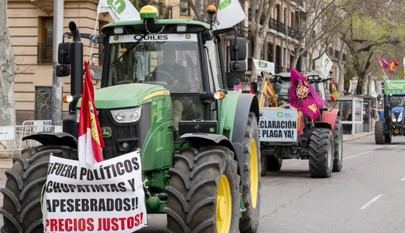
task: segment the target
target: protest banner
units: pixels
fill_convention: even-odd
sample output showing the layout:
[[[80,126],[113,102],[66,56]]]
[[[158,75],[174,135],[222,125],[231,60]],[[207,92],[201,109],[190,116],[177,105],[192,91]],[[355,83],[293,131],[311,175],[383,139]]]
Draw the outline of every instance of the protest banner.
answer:
[[[142,228],[147,225],[147,214],[145,204],[145,196],[143,187],[141,162],[139,150],[118,157],[100,162],[96,164],[83,164],[78,161],[51,156],[49,164],[47,180],[44,186],[42,204],[43,221],[45,232],[53,233],[58,232],[113,232],[128,233],[133,232]]]
[[[261,116],[259,122],[259,133],[260,141],[267,142],[297,142],[297,111],[290,109],[280,109],[262,108],[261,111]]]

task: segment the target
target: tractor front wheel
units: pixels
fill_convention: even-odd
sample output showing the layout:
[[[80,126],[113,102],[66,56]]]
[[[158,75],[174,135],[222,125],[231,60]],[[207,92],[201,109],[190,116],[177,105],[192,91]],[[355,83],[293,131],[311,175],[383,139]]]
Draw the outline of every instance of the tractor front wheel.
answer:
[[[390,134],[386,135],[385,134],[384,139],[385,143],[390,144],[392,141],[392,135]]]
[[[194,148],[187,149],[174,156],[175,161],[174,166],[170,171],[170,185],[166,188],[168,193],[168,202],[166,210],[167,214],[167,222],[169,231],[174,233],[188,233],[192,232],[201,233],[234,233],[238,232],[240,213],[240,203],[239,184],[240,180],[237,170],[237,162],[233,159],[233,154],[228,148],[217,146],[208,146],[198,150]]]
[[[329,129],[321,128],[317,128],[312,131],[309,141],[309,147],[308,145],[309,154],[309,165],[311,177],[318,178],[323,178],[330,177],[331,175],[333,164],[333,151],[334,153],[333,136],[332,131]]]
[[[255,113],[250,113],[247,126],[244,137],[243,145],[244,151],[244,158],[242,184],[242,198],[246,211],[243,212],[240,222],[240,229],[239,227],[241,233],[252,233],[256,232],[258,227],[260,216],[260,203],[261,199],[260,194],[260,189],[261,181],[260,183],[261,174],[260,170],[261,166],[260,150],[257,126],[257,119]]]
[[[384,122],[380,121],[377,121],[375,124],[375,143],[378,144],[383,144],[385,143],[384,128]]]
[[[34,148],[23,150],[21,157],[14,158],[14,163],[12,168],[6,171],[7,180],[5,187],[0,189],[0,192],[4,195],[3,202],[3,208],[0,209],[0,212],[3,216],[4,224],[0,232],[20,233],[24,232],[31,233],[43,233],[44,231],[42,222],[41,199],[42,188],[46,181],[49,159],[51,155],[66,158],[74,158],[78,156],[75,149],[63,146],[41,146]]]
[[[339,172],[342,170],[343,156],[343,130],[342,125],[339,120],[339,122],[337,122],[337,126],[334,132],[334,155],[333,168],[333,172]]]

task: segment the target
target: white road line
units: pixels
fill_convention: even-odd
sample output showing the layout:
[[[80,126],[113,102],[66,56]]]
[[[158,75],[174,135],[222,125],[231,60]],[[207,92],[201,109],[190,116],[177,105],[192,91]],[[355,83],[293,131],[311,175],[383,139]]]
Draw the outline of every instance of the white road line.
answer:
[[[401,181],[405,181],[405,177],[401,179]]]
[[[384,195],[380,194],[378,195],[365,204],[360,208],[360,210],[364,210],[365,209],[375,202]]]
[[[362,152],[348,156],[343,158],[343,160],[347,160],[361,156],[372,152],[373,151],[365,151],[363,152]]]

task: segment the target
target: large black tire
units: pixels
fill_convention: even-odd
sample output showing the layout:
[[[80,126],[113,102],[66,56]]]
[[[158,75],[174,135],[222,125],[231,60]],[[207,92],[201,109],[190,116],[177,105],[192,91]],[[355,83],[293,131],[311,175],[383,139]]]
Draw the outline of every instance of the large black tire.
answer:
[[[333,164],[333,154],[334,148],[332,131],[329,129],[321,128],[317,128],[312,131],[309,141],[308,149],[309,153],[309,165],[311,177],[318,178],[323,178],[330,177],[331,175]]]
[[[23,151],[21,157],[14,158],[14,163],[12,168],[6,171],[7,179],[5,188],[1,188],[0,191],[4,196],[3,201],[3,208],[0,209],[0,212],[3,216],[4,224],[0,231],[3,233],[43,233],[42,216],[40,201],[42,188],[46,181],[49,158],[51,154],[59,157],[68,158],[73,158],[77,157],[76,150],[63,146],[40,146],[35,148],[29,149]]]
[[[334,132],[334,151],[333,172],[339,172],[342,170],[343,160],[343,131],[342,124],[338,120],[336,128]]]
[[[242,212],[242,216],[240,222],[240,229],[239,227],[241,233],[255,233],[258,228],[260,216],[260,205],[261,199],[260,192],[261,184],[260,177],[261,179],[260,151],[259,140],[257,126],[257,119],[254,113],[250,113],[246,130],[243,143],[244,153],[245,160],[243,166],[242,189],[242,198],[246,211]]]
[[[167,214],[167,222],[169,231],[173,233],[208,233],[217,232],[217,227],[219,227],[217,216],[218,211],[217,207],[222,205],[218,201],[218,193],[223,177],[227,178],[231,192],[231,216],[229,224],[229,230],[225,232],[234,233],[238,232],[238,228],[240,215],[240,198],[239,185],[240,179],[237,170],[237,162],[233,159],[233,154],[228,148],[217,146],[208,146],[199,150],[191,148],[175,155],[174,159],[175,161],[174,166],[170,171],[171,176],[169,186],[167,186],[168,202],[166,210]]]
[[[384,123],[381,121],[377,121],[375,124],[375,143],[378,144],[383,144],[385,143],[384,128]]]
[[[280,171],[280,168],[281,170],[283,160],[282,159],[275,156],[270,156],[269,159],[268,164],[269,162],[268,166],[268,170],[271,171]]]
[[[261,176],[265,176],[267,172],[268,170],[269,172],[269,160],[268,155],[264,154],[266,153],[261,152]]]
[[[261,176],[265,176],[267,171],[274,171],[276,172],[281,170],[283,160],[282,159],[272,155],[268,155],[262,152],[261,153]]]
[[[386,144],[390,144],[392,141],[392,135],[390,134],[388,135],[384,135],[384,140]]]

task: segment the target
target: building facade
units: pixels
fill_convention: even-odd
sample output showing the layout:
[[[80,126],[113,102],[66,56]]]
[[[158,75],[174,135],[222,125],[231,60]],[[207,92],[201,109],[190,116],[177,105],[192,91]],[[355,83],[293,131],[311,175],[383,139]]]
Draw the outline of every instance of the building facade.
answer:
[[[23,121],[35,119],[40,120],[51,119],[51,109],[53,65],[52,66],[53,56],[53,0],[8,0],[8,24],[10,32],[12,45],[15,57],[16,66],[15,87],[16,107],[17,125]],[[71,21],[75,21],[81,32],[93,33],[95,27],[97,6],[98,0],[92,0],[78,1],[74,0],[64,0],[64,31],[68,31],[67,25]],[[70,93],[69,77],[63,78],[63,90],[65,94]],[[90,51],[89,42],[84,41],[84,52],[87,59]],[[103,25],[109,20],[108,17],[101,16],[100,24]],[[67,107],[65,104],[64,108],[66,111]]]

